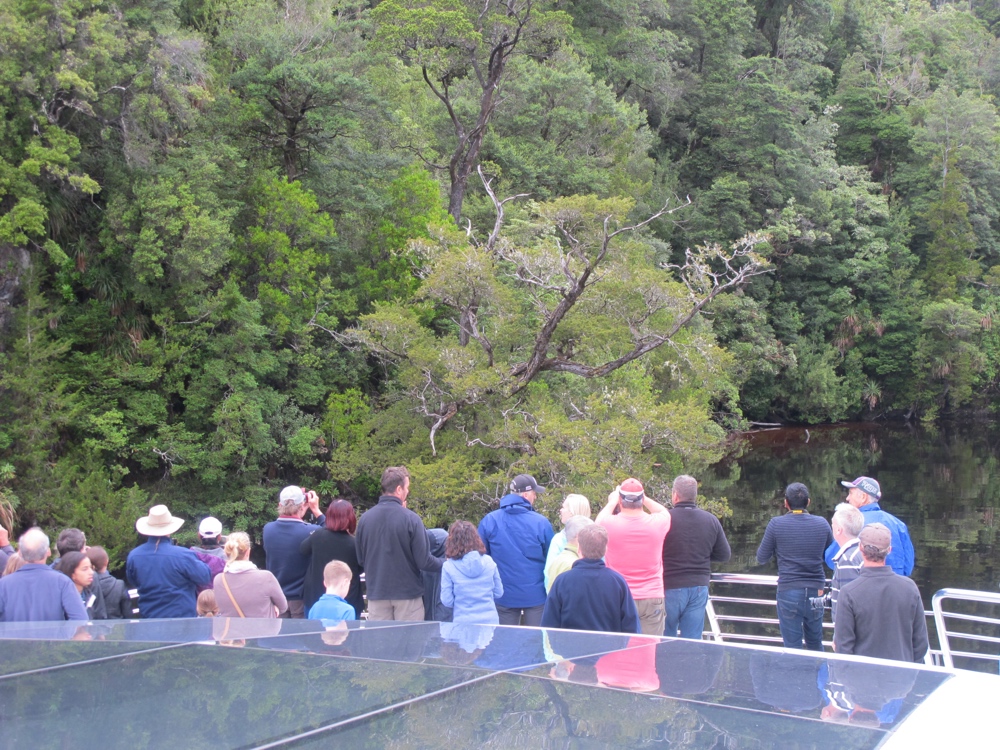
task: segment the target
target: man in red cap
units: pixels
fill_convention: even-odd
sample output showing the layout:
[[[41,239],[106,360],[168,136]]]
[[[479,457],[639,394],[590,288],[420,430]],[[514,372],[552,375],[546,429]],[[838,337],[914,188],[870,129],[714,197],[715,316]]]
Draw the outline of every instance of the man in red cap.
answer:
[[[641,631],[645,635],[663,636],[665,621],[662,554],[665,538],[670,528],[671,517],[665,506],[646,496],[641,481],[630,477],[611,492],[606,505],[597,516],[596,523],[608,530],[607,565],[625,578],[638,609]]]

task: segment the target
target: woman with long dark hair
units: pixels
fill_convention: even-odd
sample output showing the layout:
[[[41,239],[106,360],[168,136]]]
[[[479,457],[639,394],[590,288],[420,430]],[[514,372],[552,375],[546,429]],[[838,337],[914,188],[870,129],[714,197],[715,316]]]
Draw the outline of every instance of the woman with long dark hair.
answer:
[[[352,574],[351,584],[345,599],[355,610],[358,620],[364,608],[360,582],[361,567],[357,557],[354,534],[357,526],[357,518],[352,504],[342,497],[332,500],[326,511],[324,528],[318,530],[305,539],[300,546],[300,553],[310,558],[304,582],[303,591],[304,606],[306,613],[326,591],[323,579],[325,565],[333,560],[340,560],[350,567]]]

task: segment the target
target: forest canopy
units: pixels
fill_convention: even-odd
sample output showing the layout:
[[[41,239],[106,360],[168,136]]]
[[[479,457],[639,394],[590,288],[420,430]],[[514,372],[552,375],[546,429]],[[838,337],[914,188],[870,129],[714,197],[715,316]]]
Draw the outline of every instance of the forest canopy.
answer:
[[[134,540],[133,522],[156,500],[184,518],[218,515],[229,527],[256,531],[273,516],[277,490],[291,482],[371,505],[383,466],[405,463],[414,477],[413,505],[430,525],[483,515],[515,472],[529,472],[554,489],[541,508],[550,512],[568,490],[599,498],[626,475],[639,476],[661,498],[675,473],[698,470],[721,456],[727,432],[757,422],[814,423],[886,417],[928,420],[997,408],[1000,339],[991,322],[1000,309],[1000,12],[995,3],[899,2],[895,0],[582,0],[381,0],[125,0],[0,0],[0,499],[15,505],[19,526],[80,526],[118,557]]]

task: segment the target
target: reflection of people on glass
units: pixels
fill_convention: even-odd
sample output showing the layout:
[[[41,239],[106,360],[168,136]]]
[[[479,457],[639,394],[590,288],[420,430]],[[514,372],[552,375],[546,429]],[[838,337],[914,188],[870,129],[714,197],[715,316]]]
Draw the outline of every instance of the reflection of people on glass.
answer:
[[[645,692],[657,690],[660,686],[656,668],[656,646],[660,639],[637,636],[629,639],[628,647],[605,654],[597,661],[596,669],[599,682],[604,685],[636,691]]]
[[[705,693],[712,688],[723,662],[725,649],[720,644],[681,638],[662,641],[656,647],[656,668],[662,693],[671,696],[685,696]]]
[[[784,711],[799,713],[810,711],[821,706],[822,698],[818,683],[820,669],[824,662],[819,658],[808,658],[795,654],[782,653],[777,651],[756,651],[750,657],[750,671],[755,696],[761,702]]]
[[[905,699],[914,687],[918,672],[912,669],[842,661],[829,661],[829,678],[824,688],[824,696],[827,702],[821,713],[821,718],[826,721],[876,727],[891,724],[895,722]]]
[[[453,623],[499,624],[499,617],[494,601],[503,595],[504,589],[497,566],[491,557],[485,553],[485,547],[475,527],[467,521],[457,520],[451,525],[446,543],[446,556],[441,575],[441,600],[444,605],[453,609]]]

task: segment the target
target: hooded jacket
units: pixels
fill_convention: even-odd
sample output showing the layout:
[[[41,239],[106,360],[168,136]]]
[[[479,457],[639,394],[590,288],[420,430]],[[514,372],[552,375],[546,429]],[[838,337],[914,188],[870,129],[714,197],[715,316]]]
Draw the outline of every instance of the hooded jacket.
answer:
[[[453,608],[453,622],[489,625],[499,625],[498,613],[495,607],[495,599],[503,595],[504,589],[497,566],[491,557],[472,550],[459,559],[448,559],[443,563],[441,582],[441,600],[444,605]]]
[[[487,551],[497,565],[503,585],[503,595],[496,599],[497,605],[509,608],[527,608],[545,604],[544,567],[547,551],[554,534],[551,523],[543,516],[521,495],[510,494],[501,498],[499,509],[487,514],[480,523],[478,530]]]

